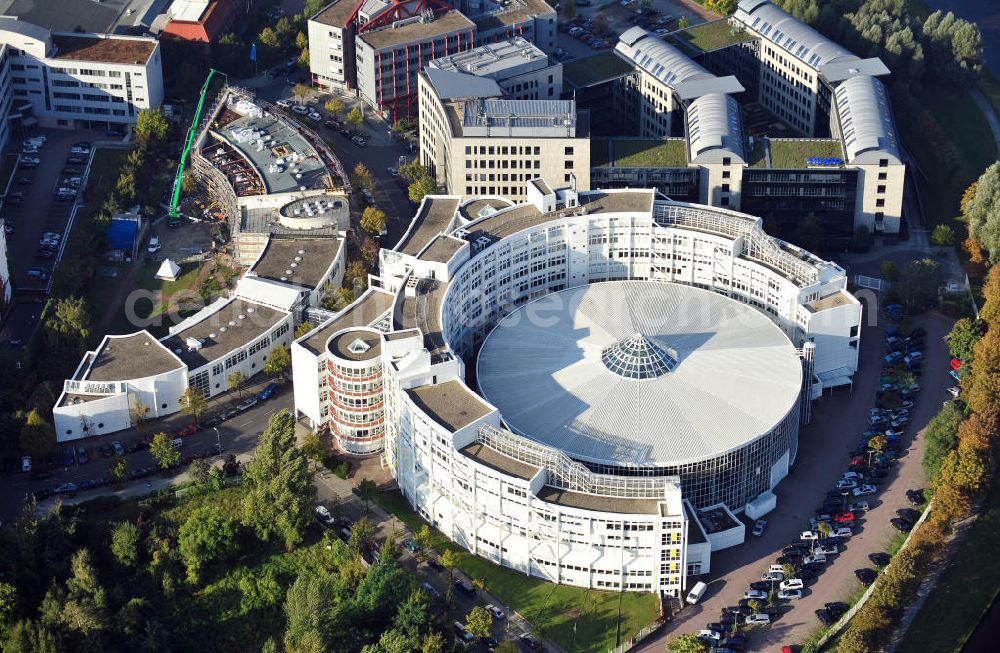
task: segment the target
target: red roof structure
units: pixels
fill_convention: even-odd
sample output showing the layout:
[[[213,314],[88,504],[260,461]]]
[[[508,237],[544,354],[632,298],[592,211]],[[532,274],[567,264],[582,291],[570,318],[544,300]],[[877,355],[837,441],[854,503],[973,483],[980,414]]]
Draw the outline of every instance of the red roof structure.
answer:
[[[244,15],[244,3],[239,0],[211,0],[207,5],[204,11],[196,21],[171,19],[163,29],[160,35],[187,41],[210,43],[214,42],[227,32],[236,20]]]

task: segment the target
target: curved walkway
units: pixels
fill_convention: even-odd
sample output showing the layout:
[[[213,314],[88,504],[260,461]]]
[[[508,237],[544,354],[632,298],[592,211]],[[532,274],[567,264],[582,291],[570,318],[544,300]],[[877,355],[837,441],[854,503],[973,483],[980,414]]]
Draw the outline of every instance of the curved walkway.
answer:
[[[993,107],[981,91],[977,88],[972,88],[969,93],[983,113],[988,123],[996,143],[998,152],[1000,152],[1000,121]]]

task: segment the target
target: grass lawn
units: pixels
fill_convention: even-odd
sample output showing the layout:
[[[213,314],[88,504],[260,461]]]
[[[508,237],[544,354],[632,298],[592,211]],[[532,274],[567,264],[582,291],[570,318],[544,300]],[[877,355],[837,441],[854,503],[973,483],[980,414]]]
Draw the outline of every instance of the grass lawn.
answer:
[[[755,137],[753,140],[753,144],[749,154],[749,159],[747,163],[750,167],[763,168],[767,167],[767,162],[764,138],[760,137]]]
[[[734,28],[725,18],[711,22],[700,24],[681,31],[674,32],[670,36],[683,46],[688,46],[697,52],[709,52],[730,45],[750,40],[751,36],[744,30]]]
[[[633,68],[611,50],[606,51],[562,64],[564,77],[577,87],[585,87],[594,83],[610,79],[631,71]]]
[[[119,176],[119,170],[130,150],[123,148],[100,148],[95,151],[91,165],[87,186],[84,196],[87,202],[84,212],[88,215],[92,215],[100,209],[100,203],[113,188]],[[94,201],[96,197],[100,201]]]
[[[786,168],[803,168],[807,166],[808,159],[816,157],[821,158],[844,158],[843,149],[839,140],[775,139],[768,139],[771,157],[771,167],[779,169]]]
[[[613,166],[618,167],[654,168],[659,167],[687,167],[686,143],[684,139],[670,139],[666,140],[650,139],[616,139],[611,142],[611,157]]]
[[[476,556],[451,542],[434,530],[433,546],[438,550],[450,549],[458,555],[458,567],[471,577],[484,579],[486,589],[530,621],[539,632],[569,653],[604,653],[616,645],[618,633],[618,615],[621,610],[621,639],[626,639],[658,617],[658,600],[654,594],[622,593],[588,590],[553,584],[503,568]],[[378,502],[416,533],[426,522],[412,510],[399,492],[380,494]]]
[[[897,651],[901,653],[923,653],[931,651],[943,653],[960,651],[980,620],[995,598],[1000,588],[1000,559],[992,549],[1000,536],[1000,481],[994,481],[984,512],[975,525],[969,529],[955,556],[950,560],[936,587],[917,615]]]

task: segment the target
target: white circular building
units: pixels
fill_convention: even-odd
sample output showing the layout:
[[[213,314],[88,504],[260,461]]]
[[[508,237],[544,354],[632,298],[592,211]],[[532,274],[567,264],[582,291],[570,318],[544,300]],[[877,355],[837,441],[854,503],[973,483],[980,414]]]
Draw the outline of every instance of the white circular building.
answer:
[[[502,413],[504,423],[514,432],[557,449],[594,470],[612,474],[680,476],[685,497],[698,508],[719,503],[740,507],[771,487],[771,468],[786,471],[797,444],[802,364],[789,338],[760,311],[716,293],[671,283],[622,281],[600,283],[553,293],[528,303],[501,320],[483,344],[476,366],[479,392]]]

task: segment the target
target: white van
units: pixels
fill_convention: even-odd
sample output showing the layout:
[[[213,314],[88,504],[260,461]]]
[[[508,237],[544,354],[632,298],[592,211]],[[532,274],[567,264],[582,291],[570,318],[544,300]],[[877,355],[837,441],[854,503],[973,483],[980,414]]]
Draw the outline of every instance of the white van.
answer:
[[[696,604],[702,597],[707,589],[707,585],[703,582],[697,582],[695,585],[686,597],[686,602],[692,605]]]

